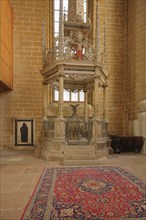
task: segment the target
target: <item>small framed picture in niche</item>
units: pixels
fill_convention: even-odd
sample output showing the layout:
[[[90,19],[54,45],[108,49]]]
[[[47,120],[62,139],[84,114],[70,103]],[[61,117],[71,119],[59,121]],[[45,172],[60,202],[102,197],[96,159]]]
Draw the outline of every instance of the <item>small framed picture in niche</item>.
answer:
[[[15,146],[34,146],[34,119],[16,119],[14,120],[15,134]]]

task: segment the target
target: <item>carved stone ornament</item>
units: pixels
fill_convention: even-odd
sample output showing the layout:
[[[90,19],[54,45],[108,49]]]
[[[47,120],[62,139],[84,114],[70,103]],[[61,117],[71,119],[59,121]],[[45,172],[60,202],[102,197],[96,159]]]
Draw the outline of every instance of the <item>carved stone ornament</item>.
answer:
[[[94,105],[94,113],[95,117],[97,117],[99,112],[99,105]]]
[[[84,80],[92,77],[91,76],[91,75],[77,74],[71,74],[67,76],[69,77],[68,78],[75,80]]]
[[[59,104],[58,106],[58,110],[59,114],[63,111],[63,104]]]

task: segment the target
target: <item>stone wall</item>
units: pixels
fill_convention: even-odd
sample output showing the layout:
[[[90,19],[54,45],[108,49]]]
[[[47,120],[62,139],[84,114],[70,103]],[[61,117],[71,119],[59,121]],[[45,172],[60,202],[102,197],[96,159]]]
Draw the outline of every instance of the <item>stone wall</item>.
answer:
[[[125,38],[126,30],[125,32],[126,19],[126,15],[125,8],[126,10],[126,5],[124,0],[98,0],[99,10],[99,14],[101,22],[101,29],[103,22],[105,22],[106,34],[106,58],[107,68],[109,75],[108,83],[109,87],[107,89],[107,117],[109,124],[109,134],[126,134],[126,126],[127,122],[126,118],[126,108],[125,104],[126,100],[126,72],[125,67],[126,47]],[[102,37],[101,40],[102,42]]]
[[[144,143],[142,153],[146,154],[146,69],[145,71],[146,65],[146,4],[145,0],[129,0],[127,6],[127,22],[128,20],[127,27],[127,106],[129,125],[129,132],[128,130],[129,135],[136,135],[144,137]]]
[[[144,89],[146,81],[144,73],[145,63],[145,53],[144,49],[145,33],[144,35],[145,27],[145,16],[146,7],[145,0],[98,0],[100,18],[101,20],[101,41],[103,38],[103,22],[105,22],[106,30],[106,53],[107,69],[110,75],[108,82],[109,86],[107,90],[107,118],[109,122],[109,134],[122,135],[128,134],[128,120],[132,121],[133,125],[138,116],[137,111],[138,104],[143,100],[146,93]],[[10,0],[13,10],[14,19],[13,24],[13,36],[14,40],[13,51],[13,70],[14,74],[13,83],[13,91],[1,93],[0,102],[0,135],[1,147],[12,147],[13,135],[13,125],[12,120],[19,117],[26,118],[35,118],[35,143],[40,135],[41,128],[42,108],[43,97],[42,99],[42,78],[39,72],[42,66],[42,54],[41,50],[42,42],[42,26],[42,16],[46,15],[47,6],[48,0]],[[102,90],[99,99],[102,107]],[[49,19],[48,28],[52,27]],[[49,41],[48,45],[52,43],[48,35]]]
[[[31,118],[35,119],[35,136],[37,141],[40,134],[41,127],[42,107],[42,78],[39,71],[40,71],[42,63],[42,53],[41,49],[42,43],[42,18],[45,14],[45,0],[11,0],[11,5],[13,9],[13,72],[13,91],[9,92],[5,92],[1,93],[0,101],[1,111],[0,133],[1,147],[12,147],[13,143],[13,118]]]
[[[127,27],[127,106],[129,125],[129,134],[132,135],[137,135],[138,133],[138,113],[139,105],[141,105],[141,102],[145,102],[146,92],[146,75],[145,71],[146,63],[146,59],[145,55],[146,47],[146,4],[145,0],[129,0],[127,3],[127,22],[128,20]],[[146,122],[146,118],[142,119],[145,120],[145,124]]]

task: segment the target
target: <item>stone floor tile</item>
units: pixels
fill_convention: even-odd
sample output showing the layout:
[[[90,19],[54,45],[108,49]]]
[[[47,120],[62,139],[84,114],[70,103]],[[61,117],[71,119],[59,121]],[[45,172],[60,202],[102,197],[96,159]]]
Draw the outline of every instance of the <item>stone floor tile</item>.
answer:
[[[42,172],[43,168],[42,170],[42,167],[38,168],[40,167],[36,168],[26,168],[23,173],[24,174],[34,174]]]
[[[32,182],[34,183],[22,183],[18,190],[18,192],[28,192],[32,193],[33,192],[36,185],[36,183]]]
[[[19,189],[22,184],[23,183],[4,183],[6,184],[1,184],[0,188],[0,192],[5,193],[11,192],[15,192]]]
[[[0,208],[3,209],[13,209],[15,210],[19,208],[24,208],[29,199],[31,195],[31,193],[29,192],[14,192],[10,193],[0,193]]]
[[[0,213],[0,220],[20,220],[20,219],[22,215],[23,209],[19,209],[17,210],[9,209],[11,210],[5,209],[7,210],[1,210]]]
[[[6,183],[15,183],[28,182],[32,182],[34,177],[34,174],[24,174],[26,175],[18,174],[1,174],[1,183],[5,184]]]

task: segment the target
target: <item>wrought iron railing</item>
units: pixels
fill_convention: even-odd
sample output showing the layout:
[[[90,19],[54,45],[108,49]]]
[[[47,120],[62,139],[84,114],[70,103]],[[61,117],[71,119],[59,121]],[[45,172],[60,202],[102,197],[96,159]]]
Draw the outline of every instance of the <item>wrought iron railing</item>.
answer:
[[[92,134],[92,124],[91,122],[87,122],[83,120],[69,120],[66,122],[65,131],[66,129],[65,135],[66,133],[66,139],[68,144],[76,145],[79,144],[89,144],[91,140]]]
[[[66,123],[65,128],[66,139],[68,144],[73,144],[75,145],[80,144],[89,144],[91,140],[92,136],[92,123],[91,121],[87,121],[78,117],[77,112],[77,106],[79,105],[71,105],[72,109],[73,107],[73,112],[72,116],[68,119]]]

